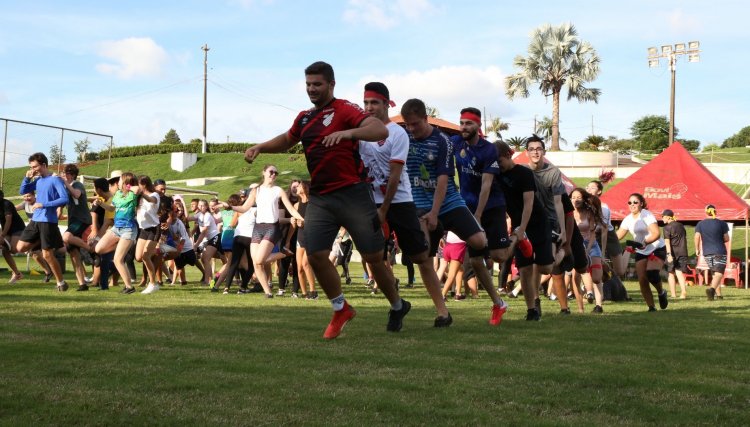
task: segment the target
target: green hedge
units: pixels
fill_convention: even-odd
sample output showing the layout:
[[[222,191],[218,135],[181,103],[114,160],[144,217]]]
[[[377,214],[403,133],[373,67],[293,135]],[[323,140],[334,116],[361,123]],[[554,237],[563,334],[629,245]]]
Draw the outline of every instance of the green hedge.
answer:
[[[112,149],[112,158],[134,157],[157,154],[164,154],[176,152],[201,153],[202,148],[201,144],[161,144],[157,145],[149,145],[118,147]],[[244,153],[247,149],[256,144],[248,143],[208,143],[206,148],[208,153]],[[302,144],[297,144],[288,152],[296,154],[302,154]],[[104,159],[108,158],[109,150],[103,150],[98,155],[100,159]]]

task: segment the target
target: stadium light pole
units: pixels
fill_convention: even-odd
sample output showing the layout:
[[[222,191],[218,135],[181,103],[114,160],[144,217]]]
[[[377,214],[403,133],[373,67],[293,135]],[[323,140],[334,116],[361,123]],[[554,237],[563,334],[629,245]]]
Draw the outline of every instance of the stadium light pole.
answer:
[[[687,44],[683,43],[676,43],[674,46],[670,45],[661,45],[661,52],[655,47],[648,47],[648,64],[650,68],[655,68],[660,66],[659,58],[668,58],[671,75],[670,115],[669,126],[669,139],[668,144],[671,145],[674,141],[674,132],[675,91],[676,69],[677,58],[681,55],[688,55],[688,62],[700,62],[700,41],[692,41]]]
[[[206,43],[201,49],[204,51],[204,86],[203,109],[203,131],[202,152],[204,155],[207,151],[207,132],[206,128],[207,118],[207,54],[209,50],[210,50]]]

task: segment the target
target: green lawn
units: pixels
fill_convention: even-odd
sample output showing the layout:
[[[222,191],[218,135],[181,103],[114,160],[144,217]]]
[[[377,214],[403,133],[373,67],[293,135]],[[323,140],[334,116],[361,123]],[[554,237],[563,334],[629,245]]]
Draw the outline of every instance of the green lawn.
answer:
[[[627,283],[634,302],[604,304],[605,314],[560,316],[558,304],[544,300],[542,322],[525,322],[522,299],[510,300],[511,307],[501,327],[489,327],[489,298],[448,303],[456,323],[446,330],[433,329],[434,308],[422,288],[404,290],[402,295],[414,304],[400,333],[385,332],[387,305],[382,296],[370,296],[356,271],[355,282],[344,290],[358,314],[340,338],[328,343],[321,335],[330,317],[330,305],[325,299],[309,301],[285,297],[266,300],[259,295],[210,294],[205,287],[167,287],[153,295],[120,295],[117,290],[56,293],[52,285],[38,283],[38,275],[14,285],[0,284],[0,424],[5,425],[460,425],[636,425],[749,424],[750,372],[747,368],[750,340],[748,332],[750,293],[725,287],[723,301],[706,302],[702,288],[690,287],[688,301],[672,301],[667,310],[648,314],[632,283]],[[404,280],[405,270],[399,265],[396,273]]]

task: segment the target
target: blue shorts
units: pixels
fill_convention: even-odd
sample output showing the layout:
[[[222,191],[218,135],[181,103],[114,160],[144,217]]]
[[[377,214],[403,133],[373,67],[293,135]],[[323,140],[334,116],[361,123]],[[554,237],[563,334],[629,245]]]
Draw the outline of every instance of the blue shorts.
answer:
[[[592,258],[595,257],[602,257],[602,252],[598,242],[594,242],[594,243],[589,251],[588,256]],[[584,247],[588,247],[589,242],[588,241],[584,239]]]
[[[127,240],[135,240],[136,233],[134,228],[130,227],[112,227],[110,229],[116,237]]]

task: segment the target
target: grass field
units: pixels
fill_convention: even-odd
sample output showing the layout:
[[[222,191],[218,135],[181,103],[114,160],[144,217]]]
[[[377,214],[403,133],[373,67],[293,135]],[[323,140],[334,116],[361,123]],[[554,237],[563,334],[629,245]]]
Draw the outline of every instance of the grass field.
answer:
[[[328,343],[321,336],[331,314],[327,300],[310,301],[286,297],[267,300],[258,295],[210,294],[205,287],[167,287],[153,295],[120,295],[116,287],[108,292],[60,293],[28,277],[16,285],[0,284],[0,425],[585,425],[745,425],[750,422],[749,322],[750,293],[725,287],[723,301],[707,302],[702,288],[691,287],[686,301],[671,301],[669,309],[649,314],[631,282],[627,284],[634,302],[604,304],[605,315],[577,314],[561,317],[557,303],[544,300],[542,322],[525,322],[522,299],[513,300],[501,327],[488,326],[489,298],[448,303],[456,323],[445,331],[431,327],[435,313],[423,288],[407,289],[401,293],[414,304],[400,333],[385,332],[387,305],[383,296],[370,296],[359,278],[344,291],[358,313],[340,338]],[[397,275],[405,280],[403,267],[397,266]]]

